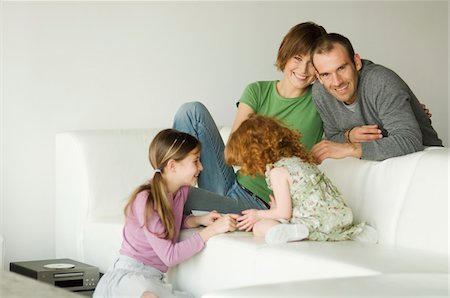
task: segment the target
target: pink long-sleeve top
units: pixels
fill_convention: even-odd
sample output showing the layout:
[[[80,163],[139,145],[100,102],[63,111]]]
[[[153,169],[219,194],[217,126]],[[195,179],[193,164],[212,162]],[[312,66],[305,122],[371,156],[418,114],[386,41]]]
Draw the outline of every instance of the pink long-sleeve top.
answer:
[[[120,253],[159,270],[163,272],[167,272],[168,268],[183,262],[203,249],[204,243],[198,233],[193,234],[192,236],[182,241],[178,241],[179,239],[180,230],[185,227],[186,216],[183,215],[183,208],[188,196],[189,187],[181,187],[174,197],[172,193],[168,193],[168,198],[173,204],[172,209],[174,216],[175,229],[176,231],[175,236],[172,240],[168,240],[158,237],[158,234],[164,234],[164,227],[157,212],[152,213],[146,227],[144,225],[144,218],[145,206],[148,195],[148,191],[143,191],[138,194],[131,207],[132,212],[129,212],[123,229],[123,241]]]

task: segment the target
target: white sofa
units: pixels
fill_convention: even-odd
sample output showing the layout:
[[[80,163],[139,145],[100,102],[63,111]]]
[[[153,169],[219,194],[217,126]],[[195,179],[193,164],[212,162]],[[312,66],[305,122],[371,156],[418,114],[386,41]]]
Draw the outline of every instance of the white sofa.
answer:
[[[337,242],[320,242],[304,241],[272,246],[246,232],[235,232],[211,238],[202,252],[168,272],[168,279],[176,288],[193,293],[197,297],[289,297],[408,296],[447,297],[448,293],[449,183],[449,148],[430,148],[425,151],[377,162],[365,161],[349,158],[342,160],[327,160],[320,166],[340,189],[354,213],[356,222],[366,221],[378,230],[379,244],[371,244],[351,241]],[[117,256],[121,241],[124,203],[132,190],[153,174],[147,159],[148,144],[159,129],[145,130],[122,130],[84,131],[60,133],[56,135],[56,257],[73,259],[98,266],[104,273]],[[185,237],[196,230],[185,230],[181,236]],[[223,129],[223,137],[226,138],[229,130]]]
[[[0,271],[3,270],[4,251],[4,241],[2,235],[0,235]]]

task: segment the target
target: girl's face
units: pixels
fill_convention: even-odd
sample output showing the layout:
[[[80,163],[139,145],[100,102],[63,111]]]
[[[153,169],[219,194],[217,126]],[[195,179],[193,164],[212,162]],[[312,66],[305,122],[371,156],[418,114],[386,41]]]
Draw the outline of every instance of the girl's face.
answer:
[[[200,161],[200,153],[199,149],[195,149],[189,153],[185,158],[177,163],[177,170],[181,185],[186,185],[193,186],[197,184],[198,177],[200,173],[203,169],[203,167]]]
[[[311,57],[308,55],[296,55],[288,60],[283,71],[284,76],[283,79],[290,83],[294,88],[299,89],[305,89],[315,81],[315,75],[314,68],[311,61]]]

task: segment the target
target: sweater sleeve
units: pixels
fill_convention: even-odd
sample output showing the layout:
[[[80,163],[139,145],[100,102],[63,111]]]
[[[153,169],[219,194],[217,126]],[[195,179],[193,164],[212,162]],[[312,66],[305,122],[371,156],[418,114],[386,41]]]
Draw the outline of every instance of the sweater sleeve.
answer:
[[[202,239],[198,233],[194,234],[188,238],[179,242],[175,242],[161,238],[147,230],[144,226],[143,228],[145,229],[144,233],[148,241],[151,245],[157,255],[166,266],[171,267],[183,262],[199,252],[203,249],[204,243]]]
[[[411,94],[407,85],[401,78],[392,71],[383,67],[380,71],[369,74],[360,87],[362,88],[362,96],[370,101],[371,105],[375,110],[381,123],[380,128],[383,132],[383,138],[372,142],[362,142],[362,158],[370,160],[383,160],[392,157],[404,155],[418,151],[423,150],[421,131],[411,107],[410,103],[411,99]]]
[[[157,212],[153,212],[148,220],[147,225],[143,225],[145,221],[144,214],[146,198],[146,194],[142,192],[138,194],[138,195],[133,206],[133,210],[138,222],[138,226],[149,245],[158,257],[167,267],[171,267],[180,263],[188,259],[203,249],[204,243],[198,232],[184,240],[178,242],[180,230],[177,230],[174,239],[170,240],[158,237],[163,234],[164,236],[165,228]],[[185,198],[178,198],[172,207],[178,210],[174,215],[177,219],[178,215],[182,220],[182,207],[187,197],[187,187],[179,191],[179,196],[183,196]],[[182,223],[181,221],[178,227],[181,227]]]
[[[182,218],[182,222],[181,229],[186,229],[191,228],[187,226],[187,221],[189,217],[192,217],[192,215],[183,215]]]
[[[322,120],[324,132],[326,139],[339,143],[346,143],[344,136],[345,131],[342,130],[336,120],[335,98],[330,98],[331,96],[321,84],[319,81],[316,81],[313,86],[312,91],[312,97],[317,110]]]

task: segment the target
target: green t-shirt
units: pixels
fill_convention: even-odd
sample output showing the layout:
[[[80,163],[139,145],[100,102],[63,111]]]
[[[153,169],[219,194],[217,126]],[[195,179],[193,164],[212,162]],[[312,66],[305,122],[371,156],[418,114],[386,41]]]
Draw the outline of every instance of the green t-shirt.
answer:
[[[310,88],[302,96],[295,98],[285,98],[280,96],[276,88],[277,81],[260,81],[248,85],[244,91],[239,101],[240,103],[244,103],[251,107],[256,114],[271,116],[277,118],[290,128],[298,130],[302,135],[301,141],[307,149],[311,149],[313,145],[319,142],[322,138],[323,132],[323,128],[321,119],[312,100],[311,92],[312,88]],[[253,178],[249,176],[241,175],[238,170],[237,177],[237,181],[242,185],[267,202],[270,201],[269,197],[270,191],[263,175],[259,175]]]

